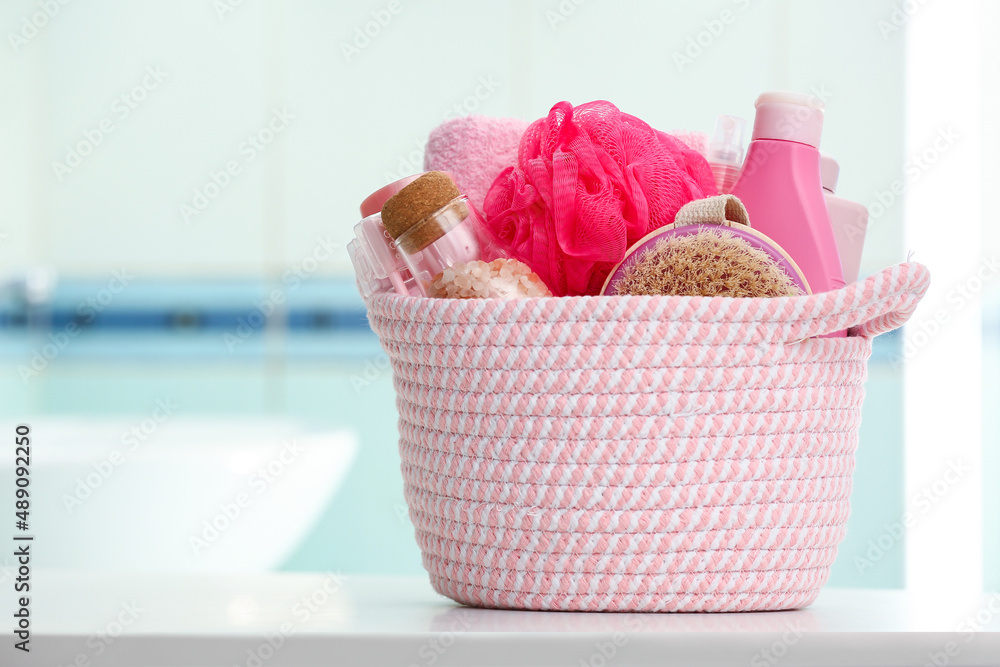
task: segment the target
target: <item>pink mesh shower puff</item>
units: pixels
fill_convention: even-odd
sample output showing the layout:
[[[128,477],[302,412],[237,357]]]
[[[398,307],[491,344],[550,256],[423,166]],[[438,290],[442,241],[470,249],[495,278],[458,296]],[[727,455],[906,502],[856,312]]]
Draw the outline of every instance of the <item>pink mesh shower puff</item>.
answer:
[[[612,267],[623,258],[628,247],[656,228],[671,223],[677,211],[687,202],[717,194],[711,169],[702,155],[674,137],[658,130],[606,101],[595,101],[575,107],[564,101],[554,105],[547,116],[532,123],[521,138],[517,166],[505,169],[492,183],[484,203],[486,232],[509,256],[527,263],[557,296],[597,294]]]

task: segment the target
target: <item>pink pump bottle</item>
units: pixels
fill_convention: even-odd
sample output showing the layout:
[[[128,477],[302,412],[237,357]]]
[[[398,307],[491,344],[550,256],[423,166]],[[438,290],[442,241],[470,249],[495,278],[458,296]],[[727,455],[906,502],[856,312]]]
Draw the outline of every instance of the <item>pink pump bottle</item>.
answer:
[[[761,95],[755,102],[756,114],[751,141],[741,173],[732,191],[746,206],[752,227],[776,241],[794,260],[804,273],[813,293],[841,289],[845,283],[836,241],[822,190],[819,147],[825,106],[817,98],[807,95],[783,92],[769,92]],[[839,332],[833,336],[844,336],[847,332]]]
[[[865,205],[843,199],[835,194],[839,173],[839,165],[832,156],[821,153],[821,167],[822,183],[829,213],[841,260],[845,282],[850,284],[858,280],[869,215],[868,209]]]

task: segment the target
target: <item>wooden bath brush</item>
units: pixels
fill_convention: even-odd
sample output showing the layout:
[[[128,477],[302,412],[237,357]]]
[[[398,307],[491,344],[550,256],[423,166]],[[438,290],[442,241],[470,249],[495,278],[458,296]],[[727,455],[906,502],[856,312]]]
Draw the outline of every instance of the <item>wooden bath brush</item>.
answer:
[[[771,239],[751,228],[745,207],[732,194],[691,201],[679,211],[673,223],[653,231],[628,249],[624,258],[611,272],[600,293],[607,295],[667,295],[753,297],[797,296],[811,293],[805,277],[792,259]]]

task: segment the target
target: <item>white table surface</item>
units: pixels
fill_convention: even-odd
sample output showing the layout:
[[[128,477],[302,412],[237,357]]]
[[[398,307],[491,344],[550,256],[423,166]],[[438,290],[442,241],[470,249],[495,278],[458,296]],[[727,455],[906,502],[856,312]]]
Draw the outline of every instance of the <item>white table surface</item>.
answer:
[[[867,666],[928,665],[1000,665],[1000,596],[972,596],[950,606],[903,591],[826,589],[813,606],[800,611],[726,614],[637,614],[499,611],[462,607],[435,593],[425,578],[397,578],[285,573],[254,575],[167,575],[40,571],[32,573],[31,654],[14,651],[11,618],[14,600],[8,581],[0,594],[0,612],[4,616],[0,665],[103,667],[238,665],[247,667],[330,666],[568,665],[597,667],[635,665]],[[963,623],[978,616],[982,631],[972,633]]]

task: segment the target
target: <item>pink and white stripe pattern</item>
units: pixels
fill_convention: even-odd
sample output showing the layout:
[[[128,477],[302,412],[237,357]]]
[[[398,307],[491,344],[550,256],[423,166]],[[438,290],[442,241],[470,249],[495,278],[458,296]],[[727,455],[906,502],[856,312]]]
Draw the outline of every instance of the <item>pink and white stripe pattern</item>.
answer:
[[[735,611],[788,609],[810,605],[825,581],[845,531],[871,338],[905,323],[928,287],[927,268],[906,262],[836,292],[792,298],[742,299],[695,297],[576,297],[515,300],[453,300],[377,295],[368,303],[370,321],[391,359],[396,389],[405,494],[426,568],[435,590],[463,604],[510,609],[616,611]],[[852,333],[848,338],[810,338],[846,328]]]

